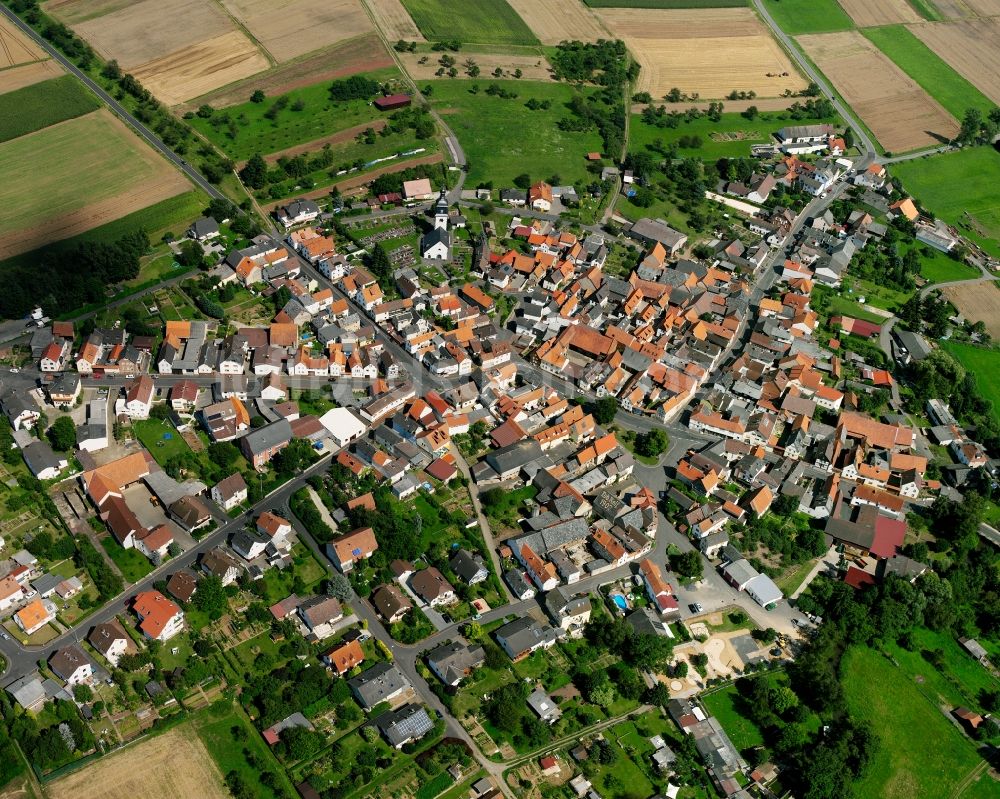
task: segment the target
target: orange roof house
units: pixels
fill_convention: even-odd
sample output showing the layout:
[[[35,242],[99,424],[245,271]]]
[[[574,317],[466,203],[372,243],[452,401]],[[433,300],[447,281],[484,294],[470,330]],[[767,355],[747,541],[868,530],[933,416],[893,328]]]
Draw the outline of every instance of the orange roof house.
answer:
[[[324,654],[321,659],[331,667],[341,677],[353,668],[364,662],[365,656],[360,644],[356,639],[332,649]]]

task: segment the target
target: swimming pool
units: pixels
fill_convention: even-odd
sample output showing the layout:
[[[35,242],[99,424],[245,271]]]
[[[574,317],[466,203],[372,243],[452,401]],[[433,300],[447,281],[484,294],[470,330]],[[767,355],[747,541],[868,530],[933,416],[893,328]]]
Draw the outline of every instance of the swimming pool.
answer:
[[[624,597],[618,594],[614,594],[612,597],[613,602],[623,611],[627,611],[628,607],[627,603]]]

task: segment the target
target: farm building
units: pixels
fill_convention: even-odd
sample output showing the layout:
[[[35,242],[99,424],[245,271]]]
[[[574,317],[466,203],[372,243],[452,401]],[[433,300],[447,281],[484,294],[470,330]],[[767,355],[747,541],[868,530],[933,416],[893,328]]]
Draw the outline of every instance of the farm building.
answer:
[[[404,94],[396,94],[378,98],[374,100],[375,107],[382,111],[392,110],[409,106],[411,103],[411,96]]]

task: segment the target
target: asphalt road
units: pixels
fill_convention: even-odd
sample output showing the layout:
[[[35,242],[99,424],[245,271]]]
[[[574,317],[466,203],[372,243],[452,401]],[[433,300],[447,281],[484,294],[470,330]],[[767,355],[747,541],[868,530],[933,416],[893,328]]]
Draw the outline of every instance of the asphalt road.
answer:
[[[803,57],[792,39],[776,23],[761,0],[753,0],[754,6],[759,14],[788,52],[792,56],[803,73],[807,75],[811,81],[815,82],[823,93],[831,102],[841,118],[847,121],[854,133],[856,141],[861,143],[865,152],[865,163],[859,169],[865,169],[877,156],[877,149],[865,130],[855,117],[852,110],[843,103],[833,91],[822,74],[807,60]]]
[[[155,582],[166,579],[175,572],[193,566],[200,554],[227,541],[228,537],[241,529],[263,511],[278,506],[287,506],[289,497],[312,476],[327,469],[333,452],[325,455],[308,469],[274,491],[241,516],[231,520],[207,536],[190,549],[159,567],[137,583],[130,585],[119,595],[107,603],[99,610],[45,645],[25,647],[15,640],[0,640],[0,652],[7,662],[7,668],[2,676],[5,682],[34,670],[39,660],[47,659],[54,650],[71,642],[82,640],[93,626],[110,620],[118,615],[128,615],[128,601],[137,593],[151,588]]]
[[[106,104],[110,107],[112,111],[130,126],[151,145],[183,172],[200,188],[214,198],[220,198],[224,196],[195,169],[175,153],[152,131],[137,119],[99,85],[79,69],[58,50],[38,34],[7,7],[0,4],[0,12],[35,42],[54,60],[83,83]]]

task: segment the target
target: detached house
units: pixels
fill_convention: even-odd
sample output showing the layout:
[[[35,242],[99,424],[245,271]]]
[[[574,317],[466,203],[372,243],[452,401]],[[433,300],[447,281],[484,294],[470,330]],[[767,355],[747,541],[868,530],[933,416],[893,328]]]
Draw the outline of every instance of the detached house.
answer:
[[[369,527],[356,529],[326,544],[327,555],[338,569],[344,573],[349,572],[357,561],[366,560],[379,548],[373,529]]]
[[[342,607],[339,601],[331,596],[317,596],[306,600],[298,606],[297,613],[310,632],[318,641],[331,636],[336,630],[335,626],[344,616]]]
[[[126,386],[126,392],[124,410],[129,419],[148,419],[155,391],[155,387],[151,377],[143,375]]]
[[[154,640],[165,641],[177,634],[183,629],[183,613],[177,605],[158,591],[150,590],[136,595],[133,600],[133,609],[139,618],[139,628],[146,637]]]
[[[111,621],[94,626],[87,638],[88,642],[113,666],[117,667],[119,658],[128,651],[131,640],[126,632],[117,621]]]
[[[244,455],[256,470],[263,470],[274,456],[290,443],[292,434],[290,422],[286,419],[281,419],[270,424],[252,431],[240,439],[240,446]]]
[[[94,664],[79,646],[69,645],[59,649],[51,655],[48,662],[50,668],[54,674],[66,682],[67,686],[73,686],[91,683],[94,673]]]
[[[211,490],[211,498],[227,512],[247,500],[249,490],[241,473],[237,472],[217,483]]]

